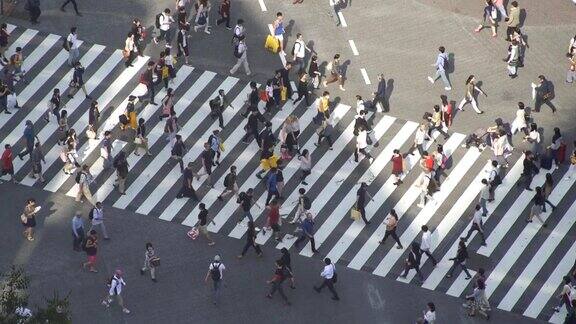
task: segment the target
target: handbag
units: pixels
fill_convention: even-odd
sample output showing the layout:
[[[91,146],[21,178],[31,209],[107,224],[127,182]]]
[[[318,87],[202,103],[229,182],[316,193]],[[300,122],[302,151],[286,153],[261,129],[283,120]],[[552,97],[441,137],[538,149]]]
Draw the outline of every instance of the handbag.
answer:
[[[130,51],[126,49],[124,49],[123,51],[122,49],[122,54],[125,59],[128,59],[130,56]]]
[[[225,147],[223,143],[219,143],[219,147],[220,151],[224,152],[225,151]]]
[[[25,224],[27,223],[27,217],[23,214],[21,214],[20,218],[22,223]]]
[[[491,10],[491,17],[494,21],[495,20],[498,18],[498,12],[495,6],[493,6]]]
[[[143,142],[141,138],[140,137],[136,137],[134,140],[134,144],[139,145],[141,145]]]
[[[188,230],[187,235],[190,239],[194,240],[198,237],[199,233],[198,229],[195,227],[194,227],[189,231]]]
[[[350,212],[350,217],[355,221],[360,219],[361,218],[361,214],[359,210],[355,207],[353,207]]]
[[[287,87],[282,87],[281,90],[281,101],[286,101],[287,99]]]
[[[90,128],[86,130],[86,136],[90,139],[95,139],[96,137],[96,135],[95,131]]]
[[[160,258],[156,256],[152,257],[149,261],[149,262],[152,267],[156,267],[160,266]]]
[[[73,80],[71,80],[69,84],[69,87],[74,88],[78,88],[78,83]]]

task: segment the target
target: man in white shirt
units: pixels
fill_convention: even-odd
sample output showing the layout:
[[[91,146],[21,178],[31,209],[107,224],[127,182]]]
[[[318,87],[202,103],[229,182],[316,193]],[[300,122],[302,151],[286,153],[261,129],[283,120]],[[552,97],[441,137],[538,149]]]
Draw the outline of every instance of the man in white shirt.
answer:
[[[297,39],[292,50],[293,60],[293,65],[298,73],[299,75],[303,72],[305,68],[305,64],[304,59],[305,59],[306,51],[311,52],[310,48],[307,47],[304,41],[301,33],[297,33]]]
[[[502,183],[502,180],[500,176],[500,167],[497,161],[493,160],[491,163],[491,168],[487,171],[489,175],[488,180],[490,187],[489,193],[489,197],[488,201],[490,202],[494,200],[494,196],[496,188]]]
[[[486,246],[486,244],[484,234],[482,221],[482,217],[483,215],[481,210],[481,206],[477,204],[475,207],[475,211],[473,217],[472,224],[466,236],[461,238],[463,241],[467,241],[470,237],[474,231],[478,231],[479,234],[482,240],[481,246]]]
[[[205,278],[205,282],[208,283],[208,279],[212,277],[213,285],[213,304],[216,305],[218,304],[219,300],[220,291],[223,278],[223,271],[226,269],[224,265],[221,261],[221,257],[215,254],[214,261],[210,264],[208,272]]]
[[[130,310],[125,307],[121,293],[123,288],[126,284],[122,277],[122,270],[116,270],[114,275],[111,279],[109,285],[109,294],[104,299],[102,303],[107,309],[115,296],[118,301],[118,303],[122,310],[125,314],[129,314]]]
[[[166,41],[166,47],[171,48],[172,34],[170,28],[171,28],[171,24],[175,22],[171,14],[171,10],[168,8],[166,8],[159,18],[159,35],[153,39],[156,46],[160,40],[165,39]]]
[[[234,55],[237,59],[237,63],[234,65],[230,71],[230,74],[235,74],[238,69],[239,69],[241,65],[244,67],[246,75],[250,77],[251,73],[248,63],[247,58],[247,47],[244,40],[246,36],[240,36],[238,39],[239,41],[234,50]]]
[[[99,202],[96,202],[95,206],[90,212],[89,217],[91,220],[91,226],[89,230],[89,232],[97,227],[99,227],[99,233],[103,234],[105,240],[109,240],[110,239],[107,233],[107,231],[104,222],[102,203],[98,201]]]
[[[334,284],[336,281],[337,275],[335,271],[335,266],[331,262],[330,258],[325,258],[324,261],[326,265],[321,273],[323,280],[322,284],[318,287],[315,286],[313,287],[316,292],[320,293],[323,288],[326,287],[331,291],[333,295],[332,299],[337,301],[339,298],[337,293],[334,288]]]
[[[238,43],[241,36],[245,36],[245,28],[243,25],[244,22],[243,19],[239,19],[237,20],[237,24],[234,28],[233,33],[233,38],[232,42],[235,47]]]
[[[431,245],[431,233],[429,230],[427,225],[422,225],[421,229],[422,231],[422,235],[420,247],[420,250],[430,258],[433,263],[433,267],[437,265],[437,260],[435,259],[430,251]]]
[[[414,155],[414,149],[418,149],[418,150],[421,156],[424,153],[423,144],[425,140],[431,140],[432,138],[428,135],[427,130],[427,125],[422,123],[416,131],[413,144],[409,150],[408,153],[412,155]]]
[[[69,54],[68,63],[71,67],[74,67],[77,61],[78,63],[79,59],[79,49],[80,43],[78,39],[77,38],[77,27],[72,27],[70,31],[70,34],[68,35],[66,40],[67,42],[66,46],[67,46],[69,50]]]

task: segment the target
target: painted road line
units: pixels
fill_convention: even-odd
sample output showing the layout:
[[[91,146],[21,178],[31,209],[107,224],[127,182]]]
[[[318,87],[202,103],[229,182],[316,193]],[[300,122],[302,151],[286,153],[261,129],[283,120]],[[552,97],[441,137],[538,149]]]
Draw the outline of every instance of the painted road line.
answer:
[[[363,77],[365,84],[370,85],[371,83],[371,82],[368,75],[366,70],[365,68],[361,68],[360,71]]]
[[[285,167],[283,170],[284,182],[287,183],[298,173],[300,162],[297,158],[293,158]],[[314,109],[307,109],[303,116],[300,119],[300,125],[311,125],[313,128],[317,126],[311,121],[318,112]],[[343,117],[350,108],[350,106],[338,105],[332,113],[334,116],[333,126],[336,127],[336,123]],[[306,143],[301,143],[300,150],[309,150],[311,157],[315,151],[316,147],[313,143],[317,142],[317,137],[313,135],[308,140]],[[230,237],[241,238],[246,231],[246,223],[241,224],[237,224],[229,235]],[[267,190],[258,198],[258,204],[261,206],[265,206],[267,195]],[[266,212],[261,213],[256,213],[255,219],[263,213],[265,217]],[[257,210],[252,206],[252,213]],[[310,182],[308,186],[312,186]],[[261,239],[264,240],[265,236]],[[268,234],[271,234],[269,230]]]
[[[106,77],[122,59],[121,51],[119,51],[110,56],[90,78],[86,83],[87,91],[90,94]],[[52,98],[52,91],[49,91],[46,95],[30,113],[25,119],[29,119],[35,122],[41,118],[46,111],[47,102]],[[58,126],[55,118],[51,115],[52,122],[46,124],[41,128],[37,128],[37,137],[43,141],[49,138],[57,132]],[[99,45],[94,45],[100,47],[93,52],[87,52],[81,59],[82,65],[86,67],[90,66],[100,53],[99,49],[105,49]],[[83,96],[79,96],[70,99],[62,109],[72,112],[79,107],[81,103],[85,100]],[[50,166],[58,158],[61,151],[60,147],[57,145],[45,154],[45,159]],[[73,75],[73,70],[70,70],[58,83],[55,88],[66,89]],[[25,165],[26,161],[15,160],[14,163],[15,172],[17,172]],[[34,182],[32,178],[31,181],[22,180],[21,184],[32,186]],[[10,136],[19,136],[16,134],[10,134]]]
[[[102,157],[98,157],[98,158],[90,167],[90,174],[96,179],[104,169],[103,161],[104,161]],[[112,151],[114,156],[122,150],[126,146],[127,142],[122,141],[118,140],[114,140],[112,144]],[[75,182],[73,186],[66,194],[67,196],[72,197],[76,197],[79,189],[79,185]],[[100,197],[94,194],[94,201],[101,201]]]
[[[106,109],[114,98],[148,61],[148,57],[144,57],[144,59],[140,59],[135,62],[133,67],[125,69],[110,85],[97,100],[102,110]],[[112,129],[118,122],[118,116],[123,113],[127,102],[127,97],[123,103],[119,105],[99,127],[100,131],[99,138],[103,138],[103,133],[107,130]],[[77,152],[79,161],[82,162],[99,146],[101,140],[93,139],[88,139]],[[65,182],[70,177],[62,172],[58,172],[53,178],[44,188],[46,190],[56,192]],[[88,111],[86,111],[76,122],[71,128],[75,129],[78,134],[83,134],[88,125]]]
[[[347,214],[349,213],[350,207],[354,205],[356,198],[357,185],[354,185],[344,198],[340,199],[338,206],[333,210],[322,224],[315,230],[314,237],[317,249],[318,249]],[[337,184],[339,179],[346,178],[353,174],[357,173],[360,168],[361,163],[349,162],[347,161],[337,172],[333,177],[331,181],[313,201],[311,211],[313,215],[318,215],[323,208],[333,199],[334,195],[339,188]],[[374,161],[370,164],[368,168],[360,178],[376,178],[390,160],[390,155],[385,156],[383,153],[389,153],[384,151],[374,157]],[[396,119],[385,115],[373,129],[376,141],[379,141],[382,137],[392,126]],[[313,255],[311,249],[311,245],[309,241],[299,254],[310,257]]]
[[[486,223],[491,216],[493,212],[506,197],[510,190],[513,188],[520,177],[523,169],[523,155],[507,173],[501,185],[496,188],[495,195],[495,200],[492,202],[487,204],[488,214],[484,219]],[[471,226],[471,221],[457,238],[457,239],[439,262],[430,275],[426,279],[422,286],[423,287],[434,291],[447,273],[452,264],[452,263],[449,259],[455,256],[458,248],[459,238],[466,235]],[[474,231],[468,241],[473,240],[476,233]]]
[[[135,212],[142,214],[148,214],[175,184],[182,176],[179,165],[175,165],[171,171],[167,174],[148,197],[138,208]],[[196,124],[188,123],[195,129],[204,121],[207,125],[212,118],[204,119],[210,115],[210,110],[209,101],[218,95],[220,89],[227,93],[235,86],[239,79],[232,77],[227,77],[209,97],[203,105],[199,107],[196,113],[191,119],[196,121]],[[218,121],[214,120],[208,129],[198,139],[195,143],[191,145],[183,157],[183,161],[195,161],[200,155],[204,149],[203,145],[206,141],[214,129],[218,128]],[[224,112],[225,120],[230,120],[233,115],[231,111],[227,109]]]
[[[95,194],[102,201],[104,201],[114,189],[113,185],[115,181],[115,175],[113,174],[98,188]],[[147,135],[149,149],[161,138],[164,133],[164,123],[160,122],[155,125],[155,126]],[[175,90],[184,82],[194,69],[194,68],[184,65],[179,69],[174,82],[171,87]],[[148,104],[144,110],[139,115],[146,120],[148,120],[156,114],[158,110],[158,106]],[[132,154],[128,155],[127,160],[129,165],[128,169],[129,171],[146,155],[143,153],[139,156]],[[158,97],[164,97],[166,93],[165,87],[161,89],[158,94]],[[175,109],[180,106],[179,103],[175,103]]]
[[[483,246],[478,249],[477,253],[481,254],[487,257],[489,257],[504,237],[508,234],[510,229],[522,214],[522,213],[530,204],[534,196],[534,191],[530,191],[522,189],[521,195],[516,199],[514,203],[504,215],[501,220],[486,238],[487,246]],[[545,172],[539,172],[532,180],[531,186],[534,187],[543,185],[545,178]]]
[[[266,12],[267,10],[266,6],[263,0],[258,0],[259,4],[261,8],[262,12]]]
[[[385,224],[381,223],[376,230],[364,244],[360,250],[356,254],[349,264],[348,267],[359,270],[365,264],[376,249],[380,246],[379,242],[382,237],[380,233],[383,233],[385,229]],[[419,193],[417,188],[411,186],[398,203],[395,208],[399,217],[409,208],[418,197]],[[416,150],[413,156],[409,154],[406,158],[409,171],[417,164],[420,159],[420,153]],[[425,150],[428,150],[435,141],[427,141],[425,144]],[[435,131],[432,135],[433,139],[439,136],[439,132]],[[367,206],[371,206],[370,202]]]
[[[216,202],[218,196],[224,188],[219,186],[223,181],[228,172],[226,172],[222,177],[214,182],[215,188],[220,188],[216,190],[209,190],[201,199],[205,205],[207,210],[210,210],[211,206]],[[255,152],[251,150],[253,142],[238,156],[235,162],[231,164],[237,167],[237,173],[240,173],[248,163],[249,160],[254,157]],[[192,227],[197,223],[199,211],[198,205],[197,204],[184,220],[181,225],[183,225]],[[237,138],[233,138],[230,136],[224,141],[224,145],[228,148],[225,150],[229,151],[241,141],[244,134]],[[259,111],[263,112],[265,106],[265,102],[261,101],[258,104]],[[278,128],[273,128],[274,131]],[[256,86],[260,88],[260,85]]]
[[[364,222],[360,221],[354,221],[348,228],[338,241],[332,248],[326,257],[330,258],[333,262],[337,262],[346,251],[362,230],[366,226]],[[369,201],[365,208],[366,212],[366,218],[370,221],[381,204],[387,200],[396,188],[397,187],[393,184],[397,179],[391,175],[385,183],[375,195],[373,195],[374,201]],[[414,122],[406,122],[401,129],[389,143],[380,155],[391,157],[394,149],[399,149],[407,141],[418,126],[418,124]],[[351,193],[355,195],[355,191]]]
[[[531,263],[527,265],[523,272],[530,271],[534,273],[534,276],[526,277],[519,276],[516,281],[505,297],[500,303],[498,307],[502,309],[510,311],[526,287],[523,289],[514,285],[527,284],[527,282],[521,283],[522,279],[527,280],[534,278],[541,266],[543,266],[547,258],[544,258],[544,253],[548,253],[548,258],[574,223],[575,218],[566,215],[575,215],[571,213],[567,213],[560,221],[545,242],[546,244],[540,246],[537,254],[541,254],[542,258],[537,260],[541,265]],[[517,260],[541,228],[542,224],[535,218],[532,223],[527,223],[523,230],[514,240],[512,246],[508,247],[505,254],[491,272],[486,281],[487,286],[486,290],[486,294],[489,299]],[[569,181],[559,181],[548,198],[553,204],[557,205],[576,181],[576,177],[572,177]],[[552,208],[549,205],[547,211],[540,216],[546,221],[550,216]],[[512,294],[519,294],[514,297],[510,293],[515,288],[519,288]],[[548,251],[540,252],[547,246],[549,247]],[[549,240],[552,238],[556,238],[556,240]]]
[[[20,107],[24,107],[27,102],[40,88],[58,69],[67,59],[68,55],[66,51],[62,50],[42,71],[35,75],[33,80],[26,80],[29,82],[23,90],[16,96]],[[49,34],[44,40],[28,57],[26,57],[23,63],[23,67],[27,66],[29,69],[39,61],[57,41],[59,37],[55,35]],[[18,113],[9,114],[0,114],[0,127],[3,127],[11,118]]]
[[[224,116],[225,126],[242,108],[247,96],[251,93],[251,88],[249,84],[247,84],[231,103],[232,108],[224,109]],[[229,152],[238,144],[245,132],[243,127],[237,127],[222,143],[228,148],[221,152],[220,160],[224,161]],[[164,220],[171,221],[174,217],[185,205],[189,201],[186,199],[172,199],[172,201],[168,207],[164,209],[159,218]],[[203,143],[208,141],[208,139],[214,129],[218,128],[218,124],[214,124],[205,132],[209,135],[205,137],[201,137],[192,149],[197,149],[203,152]],[[193,182],[193,187],[200,188],[207,179],[208,178],[203,176],[200,181]],[[216,187],[216,183],[221,183],[212,178],[214,187]],[[194,156],[201,155],[197,152],[191,155]],[[217,191],[213,188],[207,192]],[[206,204],[204,197],[202,197],[202,202]],[[193,157],[190,161],[194,161]]]
[[[208,230],[215,233],[219,231],[220,229],[236,211],[238,204],[236,203],[236,199],[232,198],[226,204],[213,219],[214,223],[208,225]],[[272,125],[272,130],[275,134],[288,116],[291,115],[298,105],[294,106],[293,101],[287,101],[282,108],[282,110],[276,113],[271,121]],[[245,191],[249,188],[253,188],[261,181],[255,176],[259,169],[259,163],[258,168],[253,172],[239,188],[240,192]],[[252,140],[245,151],[241,154],[240,158],[247,152],[249,152],[245,161],[248,161],[259,154],[258,150],[258,146],[254,140]]]
[[[354,40],[350,40],[348,41],[352,51],[353,55],[358,56],[359,54],[358,50],[355,44]]]
[[[338,16],[342,27],[348,27],[348,26],[344,17],[341,11],[339,10],[337,14]]]
[[[126,191],[126,195],[122,195],[114,204],[114,207],[123,209],[127,207],[136,196],[145,186],[150,180],[165,164],[171,156],[171,146],[167,145],[158,153],[148,165],[128,187]],[[211,81],[216,76],[215,72],[205,71],[192,86],[187,91],[178,102],[181,106],[175,106],[175,109],[181,107],[184,111],[195,99]],[[203,118],[194,122],[195,121],[192,117],[178,132],[184,140],[188,138],[198,124]]]
[[[468,150],[464,156],[449,174],[440,187],[440,191],[433,194],[434,201],[427,204],[417,215],[400,237],[400,241],[408,247],[420,232],[421,225],[428,223],[438,209],[444,202],[456,187],[465,174],[469,171],[481,154],[478,150]],[[373,273],[382,276],[386,276],[405,251],[393,248],[388,252],[384,258],[376,268]],[[451,155],[465,138],[465,136],[460,134],[453,134],[444,146],[445,151],[447,156]]]
[[[559,293],[559,288],[562,284],[562,278],[569,273],[570,270],[576,259],[576,241],[566,253],[540,289],[522,315],[533,318],[537,318],[547,304],[550,299],[557,301],[556,295]],[[562,311],[559,313],[565,313],[565,307],[562,307]],[[574,208],[574,203],[570,209]],[[572,212],[571,217],[574,215]]]
[[[32,29],[26,29],[10,46],[5,52],[4,55],[8,60],[15,52],[17,47],[24,48],[33,38],[39,31]],[[16,26],[12,25],[8,25],[7,29],[10,34]],[[26,68],[25,70],[23,65],[23,70],[28,71]],[[25,60],[27,55],[24,55]]]
[[[444,239],[451,229],[455,226],[457,222],[469,208],[471,204],[475,201],[483,185],[482,185],[481,180],[488,177],[487,173],[491,168],[491,162],[487,162],[486,164],[470,184],[464,191],[450,210],[431,234],[431,241],[437,244],[431,244],[430,251],[433,252],[440,242]],[[416,274],[412,271],[405,277],[407,278],[398,277],[397,280],[403,282],[410,282]],[[428,258],[425,254],[422,254],[420,265],[423,266]]]
[[[471,280],[466,278],[467,275],[462,270],[446,293],[447,294],[455,297],[459,297],[466,288],[470,284]],[[468,269],[468,273],[469,272],[471,277],[473,277],[477,274],[474,270]]]

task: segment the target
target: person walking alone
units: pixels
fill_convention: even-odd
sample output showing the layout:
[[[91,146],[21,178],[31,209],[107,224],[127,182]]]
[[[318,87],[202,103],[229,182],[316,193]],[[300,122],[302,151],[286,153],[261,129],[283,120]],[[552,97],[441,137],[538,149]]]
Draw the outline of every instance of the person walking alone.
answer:
[[[89,232],[98,227],[104,238],[104,240],[108,240],[110,239],[107,232],[106,227],[104,223],[104,216],[102,202],[98,201],[89,213],[89,218],[91,221],[91,225],[89,231]]]
[[[259,258],[263,256],[263,254],[259,246],[256,242],[256,240],[257,232],[253,221],[249,221],[248,224],[248,228],[246,234],[246,243],[240,255],[237,256],[238,259],[242,259],[245,255],[250,247],[253,247]]]
[[[250,67],[249,66],[247,56],[247,46],[245,42],[245,36],[243,35],[238,38],[238,43],[234,49],[234,55],[237,59],[236,63],[231,69],[229,74],[235,74],[242,65],[244,69],[247,76],[251,75]]]
[[[364,221],[366,225],[370,224],[366,217],[365,204],[366,206],[366,195],[371,201],[375,201],[374,200],[372,196],[367,190],[368,185],[364,182],[361,182],[356,194],[357,197],[355,205],[355,208],[359,211],[363,221]]]
[[[465,242],[462,238],[459,242],[458,250],[457,251],[457,255],[453,258],[452,258],[448,260],[453,261],[453,264],[449,270],[447,276],[446,274],[446,278],[451,278],[453,273],[453,272],[457,266],[460,266],[466,275],[465,279],[467,280],[471,279],[471,275],[465,265],[466,260],[470,257],[469,256]]]
[[[125,186],[127,175],[128,177],[129,165],[126,157],[126,153],[124,151],[120,151],[114,159],[113,165],[116,170],[117,177],[115,181],[114,186],[118,191],[121,195],[125,195]]]
[[[80,57],[79,49],[80,43],[77,37],[77,27],[72,27],[70,30],[70,34],[68,35],[66,39],[65,48],[69,51],[69,55],[68,62],[69,66],[73,67],[77,66],[75,65],[79,60],[79,55]]]
[[[193,171],[193,166],[194,166],[193,162],[189,162],[186,168],[184,169],[182,178],[183,180],[182,186],[178,193],[177,192],[176,198],[179,199],[186,197],[187,198],[191,198],[196,201],[198,201],[198,198],[192,184],[195,175]]]
[[[204,203],[200,203],[199,206],[198,222],[197,223],[194,227],[198,229],[198,232],[205,236],[208,241],[209,241],[208,245],[211,246],[215,245],[215,243],[210,236],[208,230],[208,211]],[[210,221],[214,226],[216,224],[212,218]]]
[[[300,226],[302,230],[302,231],[299,238],[295,241],[294,245],[298,248],[299,248],[299,244],[306,239],[310,239],[311,248],[312,252],[316,254],[317,251],[315,247],[314,234],[314,223],[311,212],[307,212],[306,217],[302,222]]]
[[[127,285],[123,278],[123,272],[119,269],[117,269],[114,274],[110,281],[109,286],[109,290],[108,294],[101,303],[108,309],[110,305],[114,298],[117,300],[119,305],[122,309],[123,313],[130,314],[130,310],[125,307],[124,301],[121,294],[123,289]]]
[[[383,221],[386,226],[385,234],[383,238],[377,243],[382,244],[384,244],[387,238],[390,236],[396,241],[397,245],[396,249],[403,249],[403,247],[396,232],[396,230],[398,222],[398,217],[396,212],[393,208]]]
[[[86,238],[85,236],[84,223],[82,219],[82,215],[80,211],[76,211],[75,215],[72,219],[72,223],[73,245],[73,250],[77,251],[78,252],[82,251],[82,245],[84,242]]]
[[[404,272],[399,277],[404,279],[407,277],[408,273],[411,269],[414,269],[422,282],[424,279],[420,270],[420,266],[421,258],[422,253],[420,249],[420,245],[416,242],[412,242],[410,251],[405,261]]]
[[[268,284],[272,285],[272,288],[266,296],[267,298],[272,299],[275,292],[278,291],[278,292],[284,301],[287,306],[291,305],[287,297],[284,292],[283,287],[282,288],[283,283],[287,277],[287,269],[285,268],[280,260],[276,260],[275,265],[276,267],[274,275],[272,279],[267,281]]]
[[[77,2],[76,4],[76,0],[67,0],[60,6],[60,10],[63,12],[67,11],[65,9],[65,7],[70,3],[72,3],[74,10],[77,16],[81,16],[83,15],[79,12]]]
[[[222,288],[223,276],[223,272],[226,268],[224,264],[221,262],[221,258],[219,255],[215,255],[213,262],[210,263],[208,271],[205,277],[205,282],[208,283],[208,279],[211,278],[213,283],[213,304],[216,305],[220,302],[220,292]]]
[[[79,61],[74,62],[74,71],[72,80],[70,84],[71,89],[68,94],[68,99],[72,99],[77,92],[81,89],[85,95],[86,100],[92,98],[89,96],[84,83],[83,77],[85,69]]]
[[[145,246],[145,259],[143,268],[140,271],[140,275],[144,275],[145,271],[150,271],[151,280],[154,282],[157,282],[156,275],[156,268],[160,266],[160,258],[156,255],[155,250],[152,243],[148,242]]]
[[[434,77],[427,76],[427,78],[433,85],[437,79],[441,78],[445,86],[446,91],[451,91],[451,86],[446,74],[446,69],[449,63],[449,58],[445,51],[445,47],[441,45],[438,49],[439,53],[437,56],[436,62],[431,65],[436,68],[436,73]]]
[[[81,268],[83,269],[87,267],[90,272],[96,273],[99,271],[94,268],[97,260],[98,242],[97,232],[95,230],[91,230],[88,236],[83,244],[83,248],[86,253],[87,257],[87,262],[81,263]]]
[[[337,275],[335,267],[331,261],[329,257],[324,259],[325,266],[323,270],[320,275],[323,279],[322,283],[319,287],[315,286],[312,288],[319,294],[323,288],[326,287],[332,292],[332,300],[338,301],[340,299],[333,285],[337,282]]]
[[[484,112],[479,109],[477,103],[475,95],[475,91],[480,93],[487,97],[487,94],[479,88],[476,84],[476,80],[474,75],[470,75],[465,82],[466,90],[464,97],[459,104],[457,109],[464,112],[463,108],[466,103],[470,102],[473,108],[477,114],[483,114]]]
[[[475,207],[475,211],[473,217],[471,226],[466,236],[461,238],[462,241],[466,242],[470,237],[473,233],[474,231],[478,231],[482,241],[481,245],[486,247],[486,244],[483,227],[482,217],[484,216],[482,211],[481,210],[481,206],[477,204]]]

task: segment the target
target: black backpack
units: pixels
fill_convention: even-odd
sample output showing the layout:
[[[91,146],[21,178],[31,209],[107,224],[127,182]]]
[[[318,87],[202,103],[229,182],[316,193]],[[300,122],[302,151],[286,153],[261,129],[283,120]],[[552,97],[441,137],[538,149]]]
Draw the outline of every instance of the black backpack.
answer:
[[[243,53],[240,53],[239,50],[239,44],[236,44],[234,48],[234,56],[237,58],[241,58]]]
[[[502,184],[502,179],[499,173],[496,170],[496,175],[495,173],[494,179],[493,179],[491,184],[494,186],[500,186],[498,185]]]
[[[94,209],[93,207],[90,211],[88,216],[91,221],[94,217]]]
[[[82,172],[80,171],[76,173],[75,180],[75,181],[78,185],[80,182]]]
[[[161,25],[160,22],[160,18],[162,15],[162,13],[160,13],[156,15],[155,18],[155,27],[159,29]]]
[[[303,206],[305,210],[310,210],[311,208],[311,202],[309,198],[310,197],[304,196],[303,199]]]
[[[229,173],[225,178],[223,183],[225,187],[228,187],[232,185],[232,180],[233,182],[232,177],[233,177],[232,173]]]
[[[219,262],[216,262],[212,263],[212,268],[210,271],[211,276],[214,281],[218,281],[221,279],[221,275],[219,267],[221,263]]]
[[[68,37],[64,38],[63,43],[63,49],[66,49],[64,50],[69,51],[71,46],[71,42],[69,42],[67,38]]]

